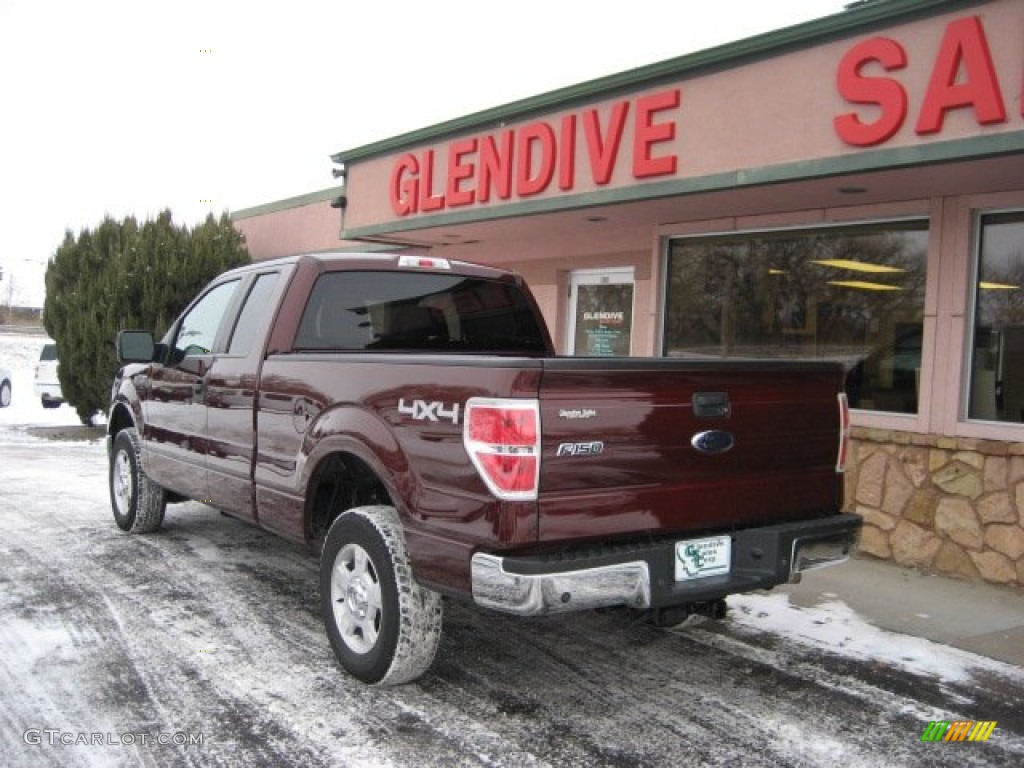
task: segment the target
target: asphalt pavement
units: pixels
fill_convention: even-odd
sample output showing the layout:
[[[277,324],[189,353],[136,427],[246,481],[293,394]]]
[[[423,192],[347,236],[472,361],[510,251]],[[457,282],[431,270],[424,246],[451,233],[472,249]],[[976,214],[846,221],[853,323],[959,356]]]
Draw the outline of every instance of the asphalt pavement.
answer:
[[[1024,667],[1024,591],[1011,587],[965,581],[921,572],[867,556],[862,556],[841,565],[819,569],[806,574],[800,584],[786,585],[777,589],[788,594],[793,604],[809,608],[825,601],[839,599],[870,623],[880,628],[927,639],[1001,661]]]

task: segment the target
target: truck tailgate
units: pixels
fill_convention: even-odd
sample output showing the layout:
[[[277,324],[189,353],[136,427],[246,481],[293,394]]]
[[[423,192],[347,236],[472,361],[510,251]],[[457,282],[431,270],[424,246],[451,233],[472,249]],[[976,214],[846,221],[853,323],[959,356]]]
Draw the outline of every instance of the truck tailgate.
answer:
[[[539,495],[539,541],[727,531],[739,527],[806,519],[837,512],[841,504],[842,476],[835,470],[841,434],[837,397],[843,382],[843,368],[831,363],[774,362],[558,358],[545,361],[540,390],[542,435],[542,456]]]

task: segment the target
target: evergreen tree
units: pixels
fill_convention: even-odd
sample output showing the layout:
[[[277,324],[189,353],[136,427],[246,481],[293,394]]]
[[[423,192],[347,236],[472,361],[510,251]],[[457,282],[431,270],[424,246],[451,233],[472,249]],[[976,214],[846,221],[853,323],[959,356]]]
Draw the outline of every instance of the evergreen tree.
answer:
[[[203,223],[191,229],[174,225],[169,209],[140,226],[132,216],[118,222],[108,216],[93,230],[83,229],[76,238],[69,230],[47,267],[43,325],[57,344],[59,364],[58,373],[64,399],[75,407],[82,424],[90,424],[95,413],[107,410],[111,382],[117,369],[115,338],[119,330],[138,328],[154,330],[161,337],[192,298],[214,275],[250,261],[242,235],[233,227],[226,213],[217,220],[210,214]]]

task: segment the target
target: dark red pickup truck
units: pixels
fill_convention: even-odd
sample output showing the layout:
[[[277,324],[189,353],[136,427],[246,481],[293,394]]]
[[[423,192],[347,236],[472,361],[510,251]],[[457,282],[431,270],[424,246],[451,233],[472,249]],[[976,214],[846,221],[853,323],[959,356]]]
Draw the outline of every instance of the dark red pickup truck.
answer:
[[[321,607],[331,644],[343,667],[365,682],[395,684],[415,679],[429,668],[441,634],[442,594],[474,600],[480,606],[525,615],[625,605],[661,624],[678,623],[692,611],[719,612],[723,596],[789,582],[805,570],[846,560],[857,545],[861,520],[841,512],[843,467],[848,421],[841,365],[822,362],[557,357],[532,295],[517,274],[438,258],[386,255],[315,255],[258,263],[226,273],[208,285],[159,343],[147,332],[125,331],[118,338],[120,361],[109,417],[110,490],[115,521],[124,531],[147,532],[161,526],[167,502],[195,499],[321,551]]]

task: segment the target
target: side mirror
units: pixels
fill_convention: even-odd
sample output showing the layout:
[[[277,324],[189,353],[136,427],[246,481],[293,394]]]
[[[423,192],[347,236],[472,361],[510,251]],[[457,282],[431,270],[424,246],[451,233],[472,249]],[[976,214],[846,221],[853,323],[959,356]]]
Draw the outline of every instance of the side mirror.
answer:
[[[120,331],[117,337],[117,353],[119,363],[147,363],[154,361],[155,345],[153,335],[150,331]]]

